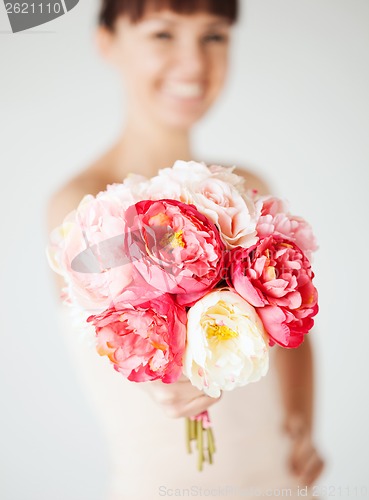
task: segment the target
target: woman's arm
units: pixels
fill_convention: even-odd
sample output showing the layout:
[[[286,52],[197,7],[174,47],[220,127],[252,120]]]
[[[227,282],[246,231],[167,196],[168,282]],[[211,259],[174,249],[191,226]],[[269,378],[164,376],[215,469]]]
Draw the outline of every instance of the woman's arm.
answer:
[[[314,483],[320,475],[324,467],[324,462],[315,447],[313,439],[314,373],[313,350],[309,336],[306,336],[301,346],[295,349],[286,349],[276,346],[272,349],[277,349],[275,356],[276,365],[281,389],[284,416],[283,427],[291,439],[291,449],[289,457],[289,464],[291,471],[299,477],[301,484],[310,485]]]
[[[307,429],[311,432],[313,427],[313,410],[314,388],[314,373],[312,345],[308,334],[301,345],[295,349],[287,349],[277,346],[272,347],[276,350],[275,356],[282,396],[286,425],[294,416],[298,415],[302,420]]]

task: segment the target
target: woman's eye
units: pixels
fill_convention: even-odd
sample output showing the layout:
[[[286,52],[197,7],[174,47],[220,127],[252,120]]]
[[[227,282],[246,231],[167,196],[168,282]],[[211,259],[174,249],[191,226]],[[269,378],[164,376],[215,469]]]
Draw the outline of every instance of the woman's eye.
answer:
[[[158,32],[154,34],[154,38],[156,39],[163,40],[168,40],[172,38],[172,35],[168,32],[162,31],[164,32]]]
[[[226,35],[220,34],[210,34],[204,37],[204,42],[207,43],[211,42],[220,43],[225,43],[227,40],[228,39]]]

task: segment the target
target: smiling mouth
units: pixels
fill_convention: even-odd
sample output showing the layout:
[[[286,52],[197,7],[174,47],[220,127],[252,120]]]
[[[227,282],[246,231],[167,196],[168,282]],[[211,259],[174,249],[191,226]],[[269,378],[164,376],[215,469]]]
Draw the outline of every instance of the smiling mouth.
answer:
[[[204,85],[196,83],[176,83],[172,82],[166,84],[164,88],[164,92],[171,97],[179,99],[200,99],[204,97],[205,90]]]

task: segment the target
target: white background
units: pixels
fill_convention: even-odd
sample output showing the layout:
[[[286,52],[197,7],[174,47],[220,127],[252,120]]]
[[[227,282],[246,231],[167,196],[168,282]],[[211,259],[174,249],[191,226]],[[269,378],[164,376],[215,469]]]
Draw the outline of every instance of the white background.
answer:
[[[198,158],[242,166],[264,174],[276,193],[289,199],[293,211],[311,221],[321,247],[315,258],[316,284],[320,288],[320,311],[313,340],[316,353],[316,435],[328,466],[319,484],[335,487],[351,486],[351,497],[358,498],[353,488],[368,484],[368,353],[369,345],[368,310],[369,84],[369,1],[363,0],[243,0],[243,17],[236,33],[232,74],[222,101],[197,129],[196,144]],[[48,24],[23,33],[11,34],[3,2],[0,6],[0,64],[1,266],[1,303],[0,497],[4,500],[102,500],[107,478],[107,453],[99,428],[79,386],[63,340],[55,325],[55,300],[44,251],[46,243],[45,208],[48,197],[62,182],[94,160],[115,140],[124,117],[119,79],[96,55],[93,38],[97,2],[82,0],[70,13]]]

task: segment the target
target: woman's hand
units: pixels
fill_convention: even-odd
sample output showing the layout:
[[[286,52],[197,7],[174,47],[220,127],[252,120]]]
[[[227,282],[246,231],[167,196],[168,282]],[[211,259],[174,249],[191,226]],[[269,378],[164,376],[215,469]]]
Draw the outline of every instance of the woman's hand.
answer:
[[[172,384],[165,384],[160,380],[139,384],[162,409],[167,416],[173,418],[187,417],[194,416],[206,410],[221,399],[221,396],[218,398],[209,397],[192,385],[188,378],[181,374],[180,380]]]
[[[285,420],[284,429],[291,439],[291,450],[289,458],[289,466],[291,471],[299,478],[300,484],[310,486],[316,481],[321,474],[324,467],[324,461],[315,447],[312,438],[311,432],[309,428],[305,423],[303,418],[299,415],[292,415]]]

